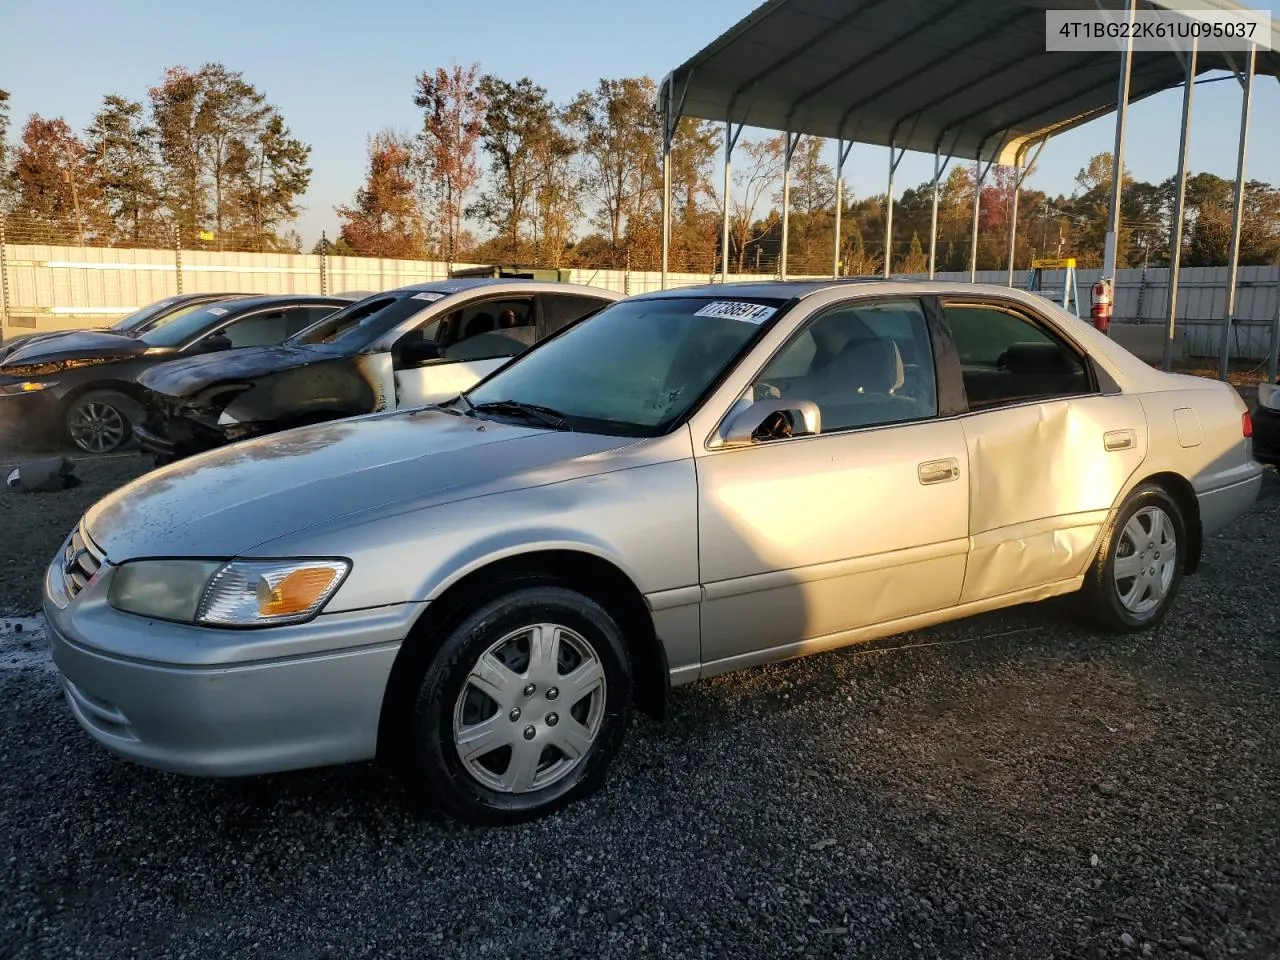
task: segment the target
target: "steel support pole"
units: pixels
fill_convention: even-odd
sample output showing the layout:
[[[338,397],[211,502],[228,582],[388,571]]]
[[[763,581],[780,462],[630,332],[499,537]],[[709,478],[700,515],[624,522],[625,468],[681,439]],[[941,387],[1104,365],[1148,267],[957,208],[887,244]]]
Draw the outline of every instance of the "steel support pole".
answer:
[[[724,182],[722,232],[722,260],[721,283],[727,283],[730,261],[730,249],[729,242],[731,198],[730,194],[731,186],[731,155],[733,147],[732,123],[730,118],[726,118],[724,138]]]
[[[1135,17],[1138,0],[1130,0],[1128,7],[1128,29],[1125,51],[1122,57],[1117,96],[1117,106],[1108,228],[1105,239],[1103,277],[1114,278],[1116,269],[1118,238],[1120,222],[1124,149],[1133,49],[1132,27]]]
[[[939,204],[941,169],[941,160],[940,149],[936,149],[934,159],[934,174],[932,186],[932,195],[928,273],[929,279],[934,279],[936,270],[937,231]]]
[[[664,290],[668,287],[669,253],[671,226],[671,152],[672,138],[672,90],[669,85],[664,98],[662,169],[663,182],[661,203],[662,211],[661,268],[660,289]]]
[[[893,183],[896,166],[895,157],[896,143],[891,141],[889,149],[889,166],[887,184],[885,234],[885,250],[883,276],[888,279],[891,275],[892,257],[892,234],[894,201],[893,196]]]
[[[976,266],[978,249],[981,194],[985,174],[981,169],[981,159],[975,159],[973,211],[971,233],[971,246],[969,262],[970,283],[976,282]]]
[[[838,278],[840,274],[840,252],[843,202],[843,182],[842,178],[843,154],[843,138],[839,138],[837,145],[837,153],[838,161],[835,173],[835,206],[833,252],[833,278]]]
[[[1165,334],[1162,352],[1162,370],[1171,372],[1175,339],[1184,218],[1185,190],[1188,170],[1187,165],[1189,130],[1193,107],[1193,99],[1198,51],[1198,41],[1194,39],[1186,61],[1184,91],[1183,96],[1176,182],[1171,228],[1170,251],[1170,266]]]
[[[1012,288],[1014,284],[1014,264],[1016,248],[1016,233],[1019,199],[1023,168],[1019,165],[1015,170],[1014,182],[1010,216],[1008,250],[1007,279],[1007,286]]]
[[[782,207],[781,244],[779,268],[779,279],[787,280],[790,198],[791,170],[791,163],[793,152],[793,143],[792,134],[788,129],[784,136],[784,161]]]
[[[1256,57],[1256,47],[1251,46],[1248,52],[1243,80],[1243,89],[1231,236],[1228,259],[1227,296],[1219,347],[1219,378],[1226,381],[1229,371],[1229,348],[1236,298],[1236,284],[1238,272],[1239,251],[1244,201],[1248,132],[1251,110]]]

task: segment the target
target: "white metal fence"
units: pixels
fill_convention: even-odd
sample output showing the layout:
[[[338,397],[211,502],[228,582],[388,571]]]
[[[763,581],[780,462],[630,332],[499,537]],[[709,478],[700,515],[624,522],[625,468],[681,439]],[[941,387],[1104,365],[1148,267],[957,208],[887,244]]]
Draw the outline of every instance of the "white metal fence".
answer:
[[[449,265],[441,262],[307,255],[205,252],[8,244],[0,247],[0,324],[6,337],[26,332],[105,325],[135,309],[180,291],[242,291],[246,293],[367,293],[447,277]],[[1160,333],[1167,312],[1167,268],[1117,271],[1113,327],[1119,340],[1151,359],[1159,359]],[[1183,268],[1180,284],[1176,354],[1186,357],[1216,357],[1226,301],[1226,268]],[[1230,355],[1238,359],[1264,360],[1269,349],[1272,318],[1280,307],[1280,266],[1240,268]],[[570,280],[629,294],[657,290],[662,283],[659,272],[575,268]],[[717,274],[670,274],[668,285],[681,286],[714,281]],[[1090,287],[1101,271],[1077,271],[1077,291],[1087,309]],[[1045,272],[1044,294],[1061,299],[1062,272]],[[1006,271],[979,271],[978,282],[1005,284]],[[1028,271],[1017,271],[1014,285],[1026,287]],[[770,279],[772,275],[730,275],[730,279]],[[967,279],[967,272],[940,275],[943,279]]]

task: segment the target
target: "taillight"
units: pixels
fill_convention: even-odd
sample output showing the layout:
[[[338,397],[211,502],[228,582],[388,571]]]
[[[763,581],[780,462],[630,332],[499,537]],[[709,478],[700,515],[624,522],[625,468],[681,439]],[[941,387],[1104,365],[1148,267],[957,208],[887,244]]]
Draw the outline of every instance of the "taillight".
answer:
[[[1251,414],[1247,411],[1242,414],[1242,432],[1244,438],[1252,438],[1253,434],[1253,426]]]

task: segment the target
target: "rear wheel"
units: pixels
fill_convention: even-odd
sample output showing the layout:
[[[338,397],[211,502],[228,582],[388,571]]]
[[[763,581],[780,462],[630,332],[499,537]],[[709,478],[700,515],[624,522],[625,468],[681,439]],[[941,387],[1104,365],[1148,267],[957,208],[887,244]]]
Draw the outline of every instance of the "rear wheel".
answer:
[[[96,454],[109,453],[123,446],[132,435],[133,424],[141,422],[143,411],[140,403],[122,392],[112,390],[90,390],[74,398],[65,409],[64,426],[67,437],[74,446],[83,452]]]
[[[1085,582],[1084,591],[1093,620],[1108,631],[1127,633],[1148,629],[1163,619],[1178,592],[1185,567],[1187,537],[1182,512],[1167,491],[1157,485],[1145,484],[1135,489],[1125,501],[1104,538]]]
[[[415,695],[402,760],[409,782],[428,802],[460,820],[481,824],[514,823],[545,815],[595,791],[624,736],[631,708],[632,674],[622,632],[608,612],[590,598],[560,586],[521,586],[484,604],[453,629],[427,667]]]

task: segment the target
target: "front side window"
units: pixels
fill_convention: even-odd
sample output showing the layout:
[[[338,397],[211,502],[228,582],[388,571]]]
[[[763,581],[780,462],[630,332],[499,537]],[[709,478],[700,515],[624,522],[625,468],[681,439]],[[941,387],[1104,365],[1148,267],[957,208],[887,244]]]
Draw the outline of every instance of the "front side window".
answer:
[[[273,310],[255,314],[233,322],[220,332],[230,340],[231,348],[279,344],[287,335],[286,310]]]
[[[960,358],[967,401],[972,410],[1039,399],[1078,395],[1093,392],[1090,376],[1083,360],[1077,352],[1047,330],[1019,312],[989,304],[949,303],[943,308]]]
[[[441,346],[443,359],[454,361],[486,359],[516,356],[533,344],[535,337],[535,316],[532,296],[483,301],[457,310],[444,319],[435,334],[436,342]]]
[[[884,302],[842,304],[829,309],[805,326],[768,364],[754,384],[754,398],[805,399],[819,406],[823,433],[853,428],[925,419],[937,415],[937,390],[932,348],[925,315],[916,299]]]
[[[142,333],[139,339],[151,347],[180,347],[199,338],[204,333],[223,322],[230,309],[217,303],[205,305],[177,317],[162,325],[151,328]]]
[[[656,436],[678,423],[758,335],[784,301],[775,299],[735,300],[702,296],[650,298],[616,302],[519,358],[466,395],[473,406],[507,402],[538,406],[555,412],[573,429],[628,436]]]

